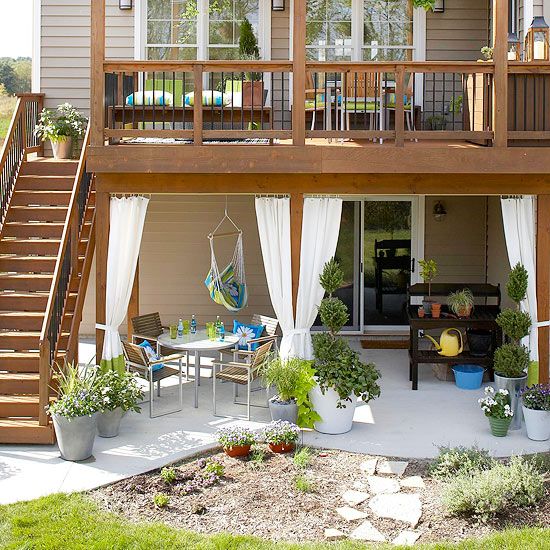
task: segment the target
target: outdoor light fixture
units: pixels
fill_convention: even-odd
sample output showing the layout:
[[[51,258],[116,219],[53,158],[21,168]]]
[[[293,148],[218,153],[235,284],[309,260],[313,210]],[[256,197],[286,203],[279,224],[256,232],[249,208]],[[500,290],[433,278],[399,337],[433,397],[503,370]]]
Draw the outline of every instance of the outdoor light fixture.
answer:
[[[435,220],[435,221],[439,222],[443,221],[447,214],[447,212],[444,206],[441,201],[437,201],[434,206],[433,211],[433,216]]]
[[[508,33],[508,61],[520,61],[521,57],[521,42],[518,37],[516,33]]]
[[[439,13],[443,13],[445,10],[445,0],[435,0],[434,6],[433,8],[433,12]]]
[[[272,0],[271,5],[272,11],[284,11],[285,9],[285,0]]]
[[[119,9],[122,10],[131,10],[133,7],[133,0],[119,0]]]
[[[543,16],[535,16],[529,28],[525,38],[525,60],[529,62],[541,60],[550,60],[550,52],[549,48],[550,44],[550,29]]]

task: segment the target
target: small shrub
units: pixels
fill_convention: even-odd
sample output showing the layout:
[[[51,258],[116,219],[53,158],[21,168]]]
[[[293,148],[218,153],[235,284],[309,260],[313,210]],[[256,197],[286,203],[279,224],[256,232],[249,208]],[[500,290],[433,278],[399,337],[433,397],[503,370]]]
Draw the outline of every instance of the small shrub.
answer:
[[[263,466],[266,457],[266,453],[263,449],[259,448],[254,448],[249,456],[249,461],[252,467],[258,469]]]
[[[224,465],[217,460],[213,459],[208,459],[203,469],[206,474],[212,474],[220,478],[224,476],[225,470]]]
[[[472,475],[484,470],[488,469],[493,465],[494,461],[489,455],[488,451],[475,447],[469,448],[458,446],[460,447],[439,447],[439,456],[429,465],[429,473],[433,478],[446,480],[453,478],[458,475]]]
[[[172,467],[166,467],[161,469],[160,476],[164,482],[168,484],[172,484],[176,481],[177,477],[175,469]]]
[[[294,486],[297,491],[304,493],[309,493],[314,491],[314,486],[312,482],[303,474],[297,474],[294,479]]]
[[[498,314],[496,320],[497,324],[501,327],[506,335],[511,339],[516,342],[520,341],[524,337],[528,335],[531,327],[532,322],[529,313],[517,310],[507,309]]]
[[[233,447],[253,445],[256,441],[256,436],[254,432],[248,428],[240,426],[222,428],[218,430],[217,435],[218,442],[224,449]]]
[[[518,262],[510,272],[506,287],[508,296],[517,304],[518,304],[526,298],[528,287],[528,273],[524,266],[519,263]]]
[[[454,515],[463,515],[474,516],[484,521],[511,509],[533,505],[543,498],[545,493],[544,478],[538,470],[535,464],[520,457],[512,457],[508,465],[496,461],[490,469],[478,472],[473,475],[459,475],[450,480],[444,492],[443,499],[448,512]]]
[[[163,493],[158,493],[153,496],[153,502],[155,506],[159,508],[163,508],[167,507],[170,501],[170,497],[167,494]]]
[[[296,451],[293,458],[293,462],[296,467],[301,470],[305,470],[310,464],[312,456],[311,450],[307,447],[303,447]]]
[[[524,346],[511,343],[507,343],[495,350],[494,357],[494,371],[499,375],[510,378],[517,378],[521,377],[526,373],[529,366],[530,359],[528,349]]]
[[[287,421],[278,420],[270,423],[264,430],[264,435],[266,443],[274,445],[297,443],[300,435],[300,428],[296,425]]]
[[[524,388],[521,393],[521,398],[522,396],[524,406],[529,409],[543,411],[550,411],[550,384],[535,384],[535,385]]]

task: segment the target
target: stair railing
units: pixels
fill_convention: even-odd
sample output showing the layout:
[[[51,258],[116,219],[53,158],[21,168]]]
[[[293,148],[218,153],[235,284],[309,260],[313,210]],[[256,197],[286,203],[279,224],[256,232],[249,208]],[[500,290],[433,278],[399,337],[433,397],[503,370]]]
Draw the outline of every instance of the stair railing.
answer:
[[[49,400],[52,367],[57,361],[61,348],[61,335],[68,312],[73,314],[69,337],[65,350],[65,361],[70,362],[77,360],[78,338],[78,328],[81,318],[84,300],[94,249],[94,229],[95,215],[92,218],[83,265],[79,266],[79,248],[84,239],[83,231],[88,211],[93,184],[93,175],[86,170],[87,149],[89,144],[89,128],[84,140],[63,231],[41,332],[39,347],[40,352],[39,375],[39,425],[47,425],[48,421],[46,410]],[[80,274],[75,308],[70,307],[69,298],[72,282]]]
[[[34,152],[43,155],[43,145],[34,132],[40,112],[43,107],[44,94],[19,94],[3,147],[0,156],[0,227],[2,227],[11,198],[16,180],[22,164],[28,154]]]

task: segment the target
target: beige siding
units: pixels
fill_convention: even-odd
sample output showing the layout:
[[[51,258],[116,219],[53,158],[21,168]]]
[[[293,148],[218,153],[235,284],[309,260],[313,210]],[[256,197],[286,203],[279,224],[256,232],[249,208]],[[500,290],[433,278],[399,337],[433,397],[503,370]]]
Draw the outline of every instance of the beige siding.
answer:
[[[271,58],[274,60],[288,60],[290,53],[290,6],[283,12],[279,11],[271,12]],[[274,76],[273,89],[274,127],[277,129],[285,127],[284,129],[290,128],[290,121],[291,117],[289,100],[290,94],[289,86],[291,82],[287,74],[282,79],[280,72]],[[282,120],[283,115],[281,105],[284,105],[284,125]]]
[[[249,296],[248,305],[236,316],[212,301],[203,282],[210,266],[210,254],[207,236],[223,215],[225,197],[172,195],[174,196],[153,196],[148,209],[140,255],[140,311],[144,313],[159,311],[165,324],[177,322],[178,317],[188,317],[195,313],[200,324],[219,316],[228,324],[235,318],[247,321],[253,313],[273,315],[266,282],[257,229],[253,196],[230,196],[228,202],[230,215],[243,230],[244,240],[245,265]],[[90,286],[84,310],[81,335],[93,335],[95,319],[95,303],[94,274],[92,273]],[[216,249],[220,267],[226,265],[233,253],[234,239],[217,240]]]

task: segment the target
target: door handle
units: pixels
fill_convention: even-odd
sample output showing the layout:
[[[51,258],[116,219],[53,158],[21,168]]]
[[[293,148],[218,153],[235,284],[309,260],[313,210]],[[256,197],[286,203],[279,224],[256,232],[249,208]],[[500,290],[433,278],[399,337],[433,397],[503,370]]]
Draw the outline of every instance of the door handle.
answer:
[[[411,261],[411,273],[414,273],[415,271],[415,258],[412,258]]]

